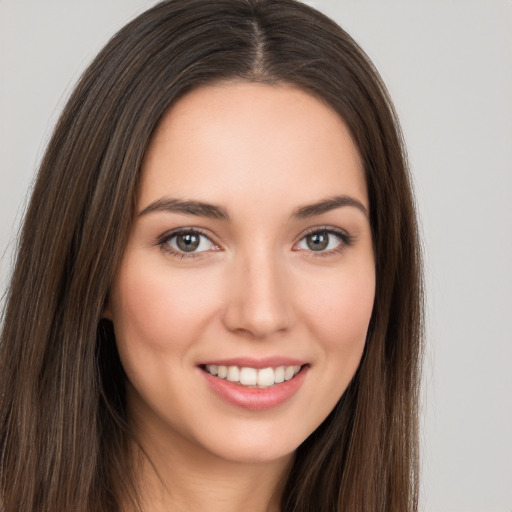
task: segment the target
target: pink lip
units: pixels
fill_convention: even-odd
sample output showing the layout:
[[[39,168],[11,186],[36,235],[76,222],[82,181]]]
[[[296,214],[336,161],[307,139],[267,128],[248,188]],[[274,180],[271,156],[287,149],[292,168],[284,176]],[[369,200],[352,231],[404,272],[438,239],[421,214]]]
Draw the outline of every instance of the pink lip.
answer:
[[[251,388],[216,377],[201,369],[201,374],[212,391],[218,395],[219,397],[232,405],[253,411],[261,411],[276,407],[286,402],[298,392],[305,379],[310,365],[306,365],[301,368],[301,371],[289,380],[263,389]],[[293,364],[286,364],[278,363],[277,365],[268,363],[256,366],[254,366],[254,362],[250,364],[239,364],[241,360],[237,359],[237,363],[231,365],[261,368],[277,366],[292,366]],[[218,364],[229,366],[225,360]],[[212,362],[211,364],[217,364],[216,362]]]
[[[259,369],[271,367],[275,368],[281,366],[303,366],[307,364],[307,361],[287,357],[275,356],[261,358],[241,357],[226,359],[210,360],[199,363],[199,366],[209,365],[226,366],[230,366],[247,367]]]

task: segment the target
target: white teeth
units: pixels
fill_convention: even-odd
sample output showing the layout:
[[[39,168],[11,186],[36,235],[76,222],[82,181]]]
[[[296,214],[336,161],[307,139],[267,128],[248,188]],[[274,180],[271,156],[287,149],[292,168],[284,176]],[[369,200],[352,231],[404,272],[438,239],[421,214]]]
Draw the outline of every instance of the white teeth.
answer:
[[[257,383],[258,372],[257,370],[253,368],[243,367],[240,371],[240,376],[239,380],[242,385],[256,385]]]
[[[285,378],[285,367],[283,366],[279,366],[281,367],[276,368],[274,372],[274,377],[275,383],[280,383],[284,382]]]
[[[275,381],[274,370],[271,368],[267,368],[263,369],[258,370],[257,381],[258,386],[265,386],[265,387],[273,385]]]
[[[209,373],[215,376],[218,374],[218,366],[216,365],[206,365],[206,368]]]
[[[212,375],[222,379],[226,379],[231,382],[237,382],[244,386],[266,388],[283,382],[291,379],[301,370],[301,365],[291,366],[282,366],[274,368],[269,367],[261,369],[257,369],[249,367],[245,367],[216,365],[206,365],[205,370]]]
[[[294,366],[289,366],[285,368],[285,371],[284,378],[286,381],[291,379],[294,375],[294,373],[295,369]]]
[[[238,367],[236,366],[229,366],[227,370],[227,380],[233,382],[238,382],[240,378],[240,371]]]

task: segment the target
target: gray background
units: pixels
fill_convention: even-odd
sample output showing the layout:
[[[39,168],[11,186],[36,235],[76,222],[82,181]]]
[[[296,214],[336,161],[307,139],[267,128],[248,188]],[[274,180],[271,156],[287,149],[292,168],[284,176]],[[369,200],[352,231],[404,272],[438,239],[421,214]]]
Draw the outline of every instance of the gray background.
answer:
[[[320,0],[308,2],[337,20],[360,43],[377,65],[394,98],[408,145],[424,236],[428,301],[428,333],[424,385],[422,447],[423,458],[422,509],[431,512],[512,512],[512,279],[512,3],[507,0]],[[133,16],[156,2],[147,0],[0,0],[0,293],[5,291],[16,235],[34,173],[58,115],[80,73],[111,35]]]

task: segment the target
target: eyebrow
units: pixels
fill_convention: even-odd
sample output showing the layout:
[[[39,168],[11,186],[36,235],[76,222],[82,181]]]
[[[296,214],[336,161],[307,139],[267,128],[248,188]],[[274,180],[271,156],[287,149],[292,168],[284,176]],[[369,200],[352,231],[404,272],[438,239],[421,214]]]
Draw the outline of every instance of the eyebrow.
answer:
[[[322,214],[337,208],[346,207],[354,207],[361,211],[366,217],[369,217],[367,208],[358,200],[350,196],[343,195],[339,196],[335,196],[307,205],[297,208],[292,215],[292,218],[300,219],[307,218]]]
[[[150,204],[139,213],[139,217],[155,212],[161,212],[180,213],[190,215],[201,216],[215,219],[226,220],[230,219],[228,212],[222,207],[209,203],[193,200],[184,200],[176,198],[171,198],[165,197],[155,201]]]
[[[162,212],[179,213],[229,221],[230,216],[226,209],[217,205],[200,201],[163,197],[151,203],[139,213],[139,217],[155,212]],[[360,201],[350,196],[343,195],[332,197],[318,201],[314,203],[298,207],[291,215],[290,219],[301,219],[313,217],[341,207],[355,207],[368,217],[368,210]]]

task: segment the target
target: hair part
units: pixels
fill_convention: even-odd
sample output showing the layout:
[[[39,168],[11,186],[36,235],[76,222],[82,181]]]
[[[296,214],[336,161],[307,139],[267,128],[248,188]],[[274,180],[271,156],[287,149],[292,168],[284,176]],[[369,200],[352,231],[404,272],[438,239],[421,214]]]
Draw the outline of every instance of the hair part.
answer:
[[[119,512],[121,495],[136,505],[138,496],[130,449],[133,439],[126,411],[125,376],[117,351],[111,324],[102,318],[110,287],[124,251],[132,221],[142,159],[154,131],[165,112],[185,93],[203,85],[234,80],[292,84],[322,100],[337,112],[346,123],[362,157],[368,190],[377,279],[375,302],[362,361],[348,389],[326,420],[298,449],[283,497],[282,511],[413,511],[418,509],[418,395],[420,374],[423,306],[419,240],[407,161],[398,121],[387,92],[372,63],[351,37],[326,16],[295,0],[167,0],[144,12],[116,34],[84,73],[59,120],[40,167],[20,239],[17,259],[7,298],[0,344],[0,494],[5,512],[61,510]]]

